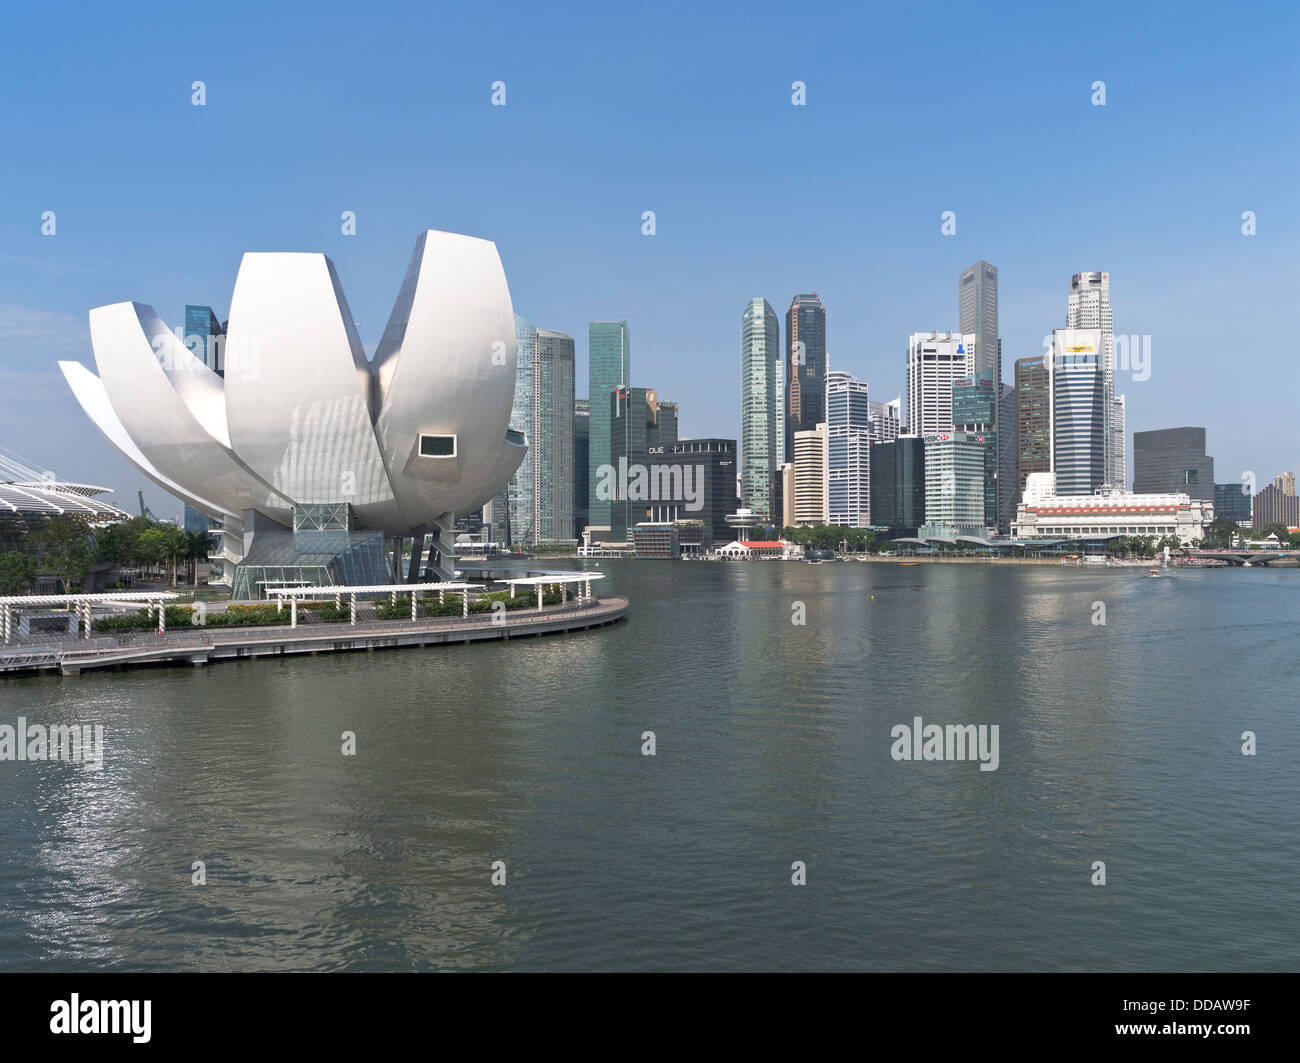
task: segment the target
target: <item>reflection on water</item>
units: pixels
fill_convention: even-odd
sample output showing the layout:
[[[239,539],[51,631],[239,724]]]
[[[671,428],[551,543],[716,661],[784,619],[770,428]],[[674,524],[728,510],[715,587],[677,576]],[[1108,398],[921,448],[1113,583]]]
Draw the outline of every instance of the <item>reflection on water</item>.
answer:
[[[0,682],[0,722],[104,723],[108,749],[102,773],[67,764],[0,762],[0,966],[11,969],[700,969],[1293,969],[1300,961],[1292,819],[1297,802],[1294,640],[1298,575],[1282,571],[1188,572],[1149,582],[1140,571],[943,565],[605,562],[607,590],[632,599],[631,621],[603,631],[495,644]],[[912,721],[999,725],[1002,766],[986,774],[970,763],[895,763],[889,756],[891,726]],[[1261,756],[1240,755],[1240,734],[1258,733]],[[807,863],[808,886],[790,886],[792,861]],[[640,755],[642,731],[656,731],[657,757]],[[1107,862],[1108,885],[1090,885],[1092,861]],[[490,885],[494,860],[506,861],[507,886]],[[342,732],[356,732],[357,756],[341,756]],[[193,862],[206,863],[206,885],[191,885]],[[1107,624],[1093,625],[1096,601],[1105,603]]]

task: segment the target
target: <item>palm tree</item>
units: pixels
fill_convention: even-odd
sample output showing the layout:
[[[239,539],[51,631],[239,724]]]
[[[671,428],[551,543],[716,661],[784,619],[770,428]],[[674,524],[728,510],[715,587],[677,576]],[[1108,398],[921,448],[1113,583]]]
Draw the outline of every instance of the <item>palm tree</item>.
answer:
[[[193,563],[193,586],[197,588],[200,562],[208,560],[210,548],[210,540],[208,532],[198,531],[186,531],[181,555]]]

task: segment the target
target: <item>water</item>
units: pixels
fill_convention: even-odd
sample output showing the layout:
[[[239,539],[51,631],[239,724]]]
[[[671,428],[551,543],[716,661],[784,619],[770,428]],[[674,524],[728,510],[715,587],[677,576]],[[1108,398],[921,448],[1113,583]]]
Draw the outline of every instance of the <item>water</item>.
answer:
[[[494,644],[0,681],[0,722],[104,723],[108,758],[99,774],[67,763],[0,763],[0,969],[306,970],[491,969],[1292,970],[1300,966],[1295,634],[1300,572],[1187,570],[1153,581],[1143,571],[949,565],[603,562],[604,590],[631,598],[630,621],[594,632]],[[893,762],[889,729],[918,715],[928,722],[1000,725],[1000,765]],[[1259,755],[1241,755],[1242,731],[1257,732]],[[356,732],[358,756],[339,754],[344,730]],[[808,885],[791,886],[793,861],[806,862]],[[656,732],[657,756],[640,755],[644,730]],[[194,860],[206,862],[207,885],[190,885]],[[489,882],[495,860],[506,861],[506,886]],[[1095,860],[1106,862],[1107,885],[1090,884]],[[1106,626],[1093,625],[1096,601],[1106,605]],[[806,625],[791,624],[797,601],[806,608]]]

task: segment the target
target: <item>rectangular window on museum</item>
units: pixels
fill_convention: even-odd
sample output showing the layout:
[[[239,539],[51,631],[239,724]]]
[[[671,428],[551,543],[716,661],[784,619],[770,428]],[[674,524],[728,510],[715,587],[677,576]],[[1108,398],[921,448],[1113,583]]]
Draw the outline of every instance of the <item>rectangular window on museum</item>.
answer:
[[[420,456],[455,456],[455,447],[456,437],[452,435],[420,435]]]

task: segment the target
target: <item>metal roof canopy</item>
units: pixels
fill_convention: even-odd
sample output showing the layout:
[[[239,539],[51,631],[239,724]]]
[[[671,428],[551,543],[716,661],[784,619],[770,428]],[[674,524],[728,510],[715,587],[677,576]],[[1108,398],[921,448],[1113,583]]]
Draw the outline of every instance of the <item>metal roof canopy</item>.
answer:
[[[172,600],[181,596],[178,592],[168,591],[154,592],[108,592],[84,594],[46,595],[32,595],[0,597],[0,606],[93,603],[132,602],[148,602],[162,600]]]
[[[267,588],[267,593],[282,597],[290,596],[303,597],[319,595],[333,596],[343,594],[388,593],[407,591],[466,591],[486,588],[485,584],[437,582],[416,584],[410,583],[383,585],[357,586],[339,585],[290,588]]]
[[[580,572],[578,573],[559,573],[552,575],[529,577],[523,577],[516,579],[507,578],[499,581],[511,585],[546,585],[560,583],[581,583],[606,577],[604,573],[592,573]]]

